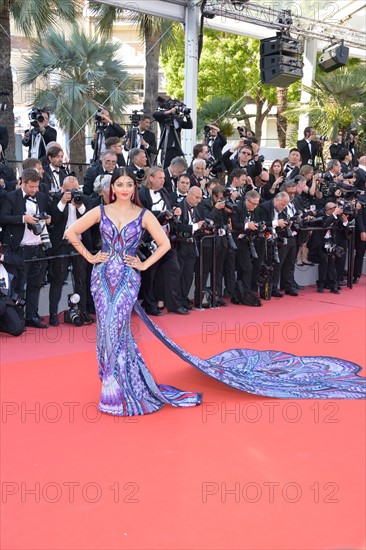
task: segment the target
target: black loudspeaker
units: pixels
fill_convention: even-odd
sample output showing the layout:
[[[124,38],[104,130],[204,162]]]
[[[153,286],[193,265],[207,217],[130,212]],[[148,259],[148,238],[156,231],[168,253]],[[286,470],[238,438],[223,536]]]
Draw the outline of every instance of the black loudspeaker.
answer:
[[[302,69],[303,65],[302,57],[303,49],[303,44],[294,39],[289,35],[279,34],[275,37],[261,40],[260,47],[261,59],[260,57],[261,82],[264,84],[281,87],[286,87],[303,77],[303,73]]]
[[[287,87],[294,82],[302,78],[303,74],[302,67],[298,68],[288,65],[279,64],[274,66],[267,68],[261,70],[261,80],[263,84],[266,84],[279,87]]]
[[[343,45],[339,45],[325,52],[320,56],[318,64],[321,69],[325,72],[330,72],[338,68],[346,65],[348,61],[349,49]]]

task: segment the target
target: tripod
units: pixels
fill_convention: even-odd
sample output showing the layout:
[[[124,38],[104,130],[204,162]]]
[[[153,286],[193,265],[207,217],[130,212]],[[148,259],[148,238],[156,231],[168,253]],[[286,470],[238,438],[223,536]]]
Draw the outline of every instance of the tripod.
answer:
[[[145,153],[147,161],[148,166],[151,167],[152,163],[149,155],[146,149],[141,145],[138,147],[138,145],[137,138],[139,134],[143,139],[143,135],[139,133],[138,126],[138,122],[136,123],[132,122],[133,125],[131,131],[130,143],[129,150],[136,148],[141,148]],[[128,166],[130,163],[130,159],[128,156]]]
[[[174,139],[174,146],[177,150],[180,156],[184,157],[185,156],[181,147],[179,138],[175,127],[173,123],[173,118],[165,123],[162,131],[158,148],[158,155],[161,150],[161,156],[160,160],[162,166],[164,166],[165,160],[167,153],[169,138],[172,132]]]
[[[96,124],[96,132],[97,136],[96,137],[94,151],[92,161],[92,165],[93,165],[99,160],[99,156],[102,149],[103,140],[105,127],[98,122]]]

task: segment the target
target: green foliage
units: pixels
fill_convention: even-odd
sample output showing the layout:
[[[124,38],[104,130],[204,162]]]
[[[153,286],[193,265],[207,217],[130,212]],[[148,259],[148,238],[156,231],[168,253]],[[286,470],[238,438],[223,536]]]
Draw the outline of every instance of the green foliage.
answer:
[[[7,4],[14,20],[16,27],[22,31],[27,37],[34,36],[36,33],[39,36],[48,29],[55,26],[55,20],[61,20],[73,23],[80,13],[80,4],[75,0],[0,0],[0,13]]]
[[[35,98],[36,103],[49,105],[56,115],[62,128],[73,133],[84,127],[95,111],[97,106],[104,104],[116,115],[121,115],[129,101],[128,86],[128,77],[123,65],[116,57],[118,45],[108,43],[106,39],[95,36],[90,38],[75,26],[69,38],[52,30],[48,31],[43,37],[42,41],[35,41],[31,59],[24,66],[22,77],[22,84],[30,84],[40,77],[47,79],[51,76],[54,84],[50,83]]]

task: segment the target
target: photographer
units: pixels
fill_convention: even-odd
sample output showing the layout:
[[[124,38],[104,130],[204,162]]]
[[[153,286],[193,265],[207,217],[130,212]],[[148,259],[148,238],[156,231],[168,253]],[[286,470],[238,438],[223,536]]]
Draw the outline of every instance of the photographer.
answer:
[[[341,173],[341,165],[339,160],[333,159],[328,162],[327,167],[327,171],[324,173],[319,173],[318,178],[315,195],[316,199],[316,206],[318,211],[325,206],[326,202],[332,199],[334,201],[336,197],[341,195],[341,192],[337,188],[337,184],[343,181],[343,176]]]
[[[337,206],[335,202],[331,201],[326,203],[325,208],[319,212],[320,215],[324,214],[323,227],[324,231],[313,231],[309,239],[308,245],[309,251],[309,260],[319,265],[318,279],[316,283],[318,293],[324,293],[325,286],[327,285],[332,293],[336,294],[340,293],[337,283],[337,273],[335,261],[338,256],[343,256],[344,251],[336,245],[335,229],[340,223],[342,224],[345,219],[342,208]]]
[[[147,164],[147,158],[145,153],[142,149],[138,148],[134,148],[129,151],[129,163],[127,168],[127,172],[133,174],[136,178],[139,187],[140,188],[145,176],[145,171]]]
[[[356,168],[354,172],[356,179],[355,183],[355,187],[360,190],[363,194],[365,194],[366,186],[366,156],[362,156],[359,160],[359,164],[357,168]]]
[[[32,129],[25,132],[22,142],[24,146],[29,148],[29,157],[41,159],[46,153],[46,145],[52,141],[56,141],[57,137],[57,131],[53,128],[49,126],[49,110],[45,108],[41,108],[33,107],[29,114],[30,123],[32,127]]]
[[[358,153],[357,147],[358,141],[358,134],[356,130],[353,129],[348,132],[347,137],[347,142],[348,148],[351,153],[352,157],[352,168],[354,168],[358,166],[358,159],[357,161]]]
[[[100,155],[106,152],[107,148],[105,142],[106,139],[112,137],[117,137],[122,138],[126,132],[120,125],[114,122],[108,110],[104,107],[99,107],[94,117],[96,127],[91,144],[94,151],[94,161],[98,160]]]
[[[259,157],[259,148],[258,144],[254,143],[251,145],[245,145],[242,138],[236,145],[225,152],[222,157],[222,161],[229,175],[230,175],[231,171],[237,168],[245,169],[247,176],[249,176],[253,182],[256,176],[262,172],[262,163]]]
[[[190,165],[187,170],[187,174],[192,175],[193,173],[193,162],[198,159],[200,160],[204,160],[206,164],[209,158],[209,150],[207,145],[201,143],[194,145],[192,152],[192,161]]]
[[[20,272],[24,269],[24,263],[21,257],[13,252],[5,251],[0,247],[0,331],[15,336],[19,336],[24,330],[24,326],[23,313],[24,303],[14,295],[13,290]]]
[[[204,223],[203,219],[198,222],[199,216],[197,212],[197,207],[202,199],[202,191],[196,186],[189,188],[186,196],[179,204],[181,211],[177,225],[178,240],[177,251],[180,273],[181,296],[184,298],[184,307],[188,310],[193,309],[189,299],[189,294],[192,284],[194,272],[197,260],[199,254],[197,244],[194,237],[197,231],[199,231]],[[181,175],[178,181],[178,187],[183,180],[190,179],[185,175]]]
[[[121,140],[120,138],[116,136],[111,136],[113,137],[110,137],[105,140],[105,144],[106,150],[116,154],[117,156],[117,161],[116,168],[126,166],[126,162],[122,152],[123,147],[122,146]]]
[[[184,156],[181,146],[181,129],[193,129],[193,122],[190,115],[191,109],[188,108],[181,102],[173,100],[169,100],[166,102],[160,102],[161,110],[158,110],[153,113],[153,118],[159,123],[161,132],[160,144],[163,146],[158,148],[162,150],[162,157],[161,161],[164,169],[168,167],[172,159],[180,156]]]
[[[169,193],[175,192],[177,189],[177,185],[178,177],[186,171],[188,166],[186,160],[182,157],[176,157],[172,159],[168,168],[164,169],[164,173],[165,179],[164,184],[164,188],[168,190]]]
[[[359,200],[357,214],[355,220],[356,231],[355,232],[355,254],[354,263],[353,284],[358,284],[362,273],[363,259],[365,254],[366,248],[366,207],[365,196],[362,196],[363,201]],[[362,158],[366,158],[361,156],[360,163]]]
[[[124,146],[124,150],[128,151],[132,148],[136,148],[143,149],[146,155],[148,163],[150,166],[154,164],[155,157],[158,153],[155,134],[149,130],[152,122],[150,116],[146,115],[140,115],[136,114],[137,119],[136,122],[131,118],[133,125],[138,124],[137,127],[127,132],[126,139]]]
[[[229,245],[229,238],[232,237],[230,231],[229,221],[232,211],[227,206],[227,202],[224,198],[225,187],[217,185],[213,188],[211,197],[201,201],[197,208],[197,213],[200,220],[205,220],[206,224],[203,226],[208,233],[215,234],[214,238],[205,240],[203,246],[203,265],[202,288],[204,291],[207,281],[208,275],[212,267],[212,247],[216,246],[216,288],[212,290],[214,297],[214,303],[215,307],[225,306],[227,305],[222,298],[223,293],[222,289],[224,269],[225,262],[227,258]],[[200,302],[199,290],[200,286],[200,274],[198,269],[196,269],[195,286],[195,301],[196,307]],[[235,289],[227,288],[228,292],[234,294]],[[210,225],[212,225],[212,229],[210,231]],[[206,235],[203,232],[201,236]]]
[[[283,172],[284,179],[292,180],[295,176],[299,175],[300,169],[302,163],[299,149],[295,148],[291,148],[289,153],[287,161],[284,165]]]
[[[63,166],[63,161],[64,153],[61,147],[55,146],[48,149],[47,156],[48,164],[45,166],[43,174],[43,181],[48,191],[52,193],[59,192],[64,180],[68,174],[67,170]]]
[[[306,127],[304,130],[304,139],[297,141],[297,148],[300,152],[302,165],[309,165],[314,166],[316,157],[322,155],[322,147],[314,128],[310,127]],[[325,137],[324,135],[319,137]]]
[[[250,296],[258,291],[258,276],[264,257],[264,237],[263,239],[260,232],[264,230],[265,225],[258,223],[262,221],[259,207],[260,201],[260,194],[255,190],[247,192],[244,198],[239,204],[238,208],[233,212],[233,228],[236,234],[236,240],[238,247],[237,255],[238,263],[238,270],[237,275],[238,281],[242,281],[244,295]],[[247,305],[251,304],[248,300]],[[252,304],[255,305],[255,299]]]
[[[148,314],[157,316],[163,314],[158,308],[157,302],[162,300],[167,307],[168,311],[182,315],[188,314],[188,310],[184,307],[185,299],[181,294],[180,283],[180,270],[177,255],[177,249],[171,248],[160,260],[147,270],[142,272],[142,279],[141,292],[143,300],[142,305]],[[169,192],[164,187],[164,173],[162,168],[156,166],[148,169],[145,178],[145,185],[139,191],[139,196],[141,203],[157,217],[167,235],[171,238],[171,234],[175,228],[176,217],[181,216],[181,210],[178,206],[174,208]]]
[[[47,328],[47,325],[42,323],[38,313],[39,295],[46,267],[46,261],[41,261],[45,256],[45,248],[42,242],[42,234],[46,226],[51,222],[51,218],[47,214],[47,196],[39,191],[39,184],[40,176],[37,170],[23,170],[21,187],[6,194],[1,206],[0,217],[0,223],[5,224],[4,237],[4,244],[9,245],[11,250],[17,253],[25,260],[32,260],[27,262],[14,290],[19,297],[26,300],[26,325],[38,328]]]
[[[331,159],[335,160],[339,160],[339,154],[342,149],[346,148],[343,133],[340,129],[337,135],[337,139],[332,143],[329,149],[330,155],[331,155]]]
[[[57,255],[61,256],[75,253],[74,248],[65,237],[65,233],[72,223],[85,214],[90,208],[90,199],[79,190],[78,180],[72,176],[67,176],[63,182],[60,194],[55,195],[51,212],[54,228],[51,235],[52,248],[51,255]],[[50,275],[49,310],[50,315],[49,322],[51,326],[59,326],[58,313],[58,305],[61,297],[63,285],[70,265],[72,269],[74,292],[80,296],[79,308],[84,322],[93,322],[86,311],[87,287],[87,261],[79,254],[72,257],[55,258],[50,261]],[[92,249],[90,233],[86,231],[80,237],[88,250]]]
[[[192,173],[190,177],[191,186],[195,186],[199,187],[202,191],[205,198],[208,194],[206,188],[209,181],[208,174],[209,169],[206,168],[206,164],[205,160],[201,159],[195,159],[192,164]]]
[[[95,199],[94,188],[93,188],[96,177],[102,175],[112,175],[117,165],[117,155],[111,151],[107,151],[102,154],[102,159],[101,164],[96,164],[88,168],[84,177],[83,186],[83,193],[89,196],[93,194]]]
[[[347,149],[342,149],[339,153],[338,159],[341,163],[341,172],[343,175],[348,173],[353,170],[352,169],[352,156],[351,152]]]
[[[225,137],[221,132],[219,128],[213,124],[211,124],[204,127],[205,136],[203,142],[208,148],[209,153],[208,158],[211,164],[215,165],[215,172],[222,172],[224,168],[221,162],[222,156],[222,150],[228,142]]]

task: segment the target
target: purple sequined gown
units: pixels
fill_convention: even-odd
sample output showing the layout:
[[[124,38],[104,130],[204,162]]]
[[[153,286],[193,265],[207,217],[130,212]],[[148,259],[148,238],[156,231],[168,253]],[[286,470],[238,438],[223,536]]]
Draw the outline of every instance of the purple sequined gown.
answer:
[[[142,231],[143,209],[137,218],[118,231],[101,206],[100,230],[103,242],[103,250],[109,250],[110,256],[108,262],[94,266],[92,276],[92,290],[97,316],[97,352],[100,377],[102,384],[100,411],[115,415],[127,416],[148,414],[158,410],[166,403],[180,408],[198,405],[201,401],[201,393],[186,392],[173,387],[156,383],[146,366],[132,335],[130,323],[132,309],[136,311],[148,327],[166,346],[191,365],[219,381],[240,390],[264,396],[293,399],[300,398],[349,398],[354,399],[365,398],[365,379],[357,375],[361,367],[349,362],[331,357],[299,357],[279,351],[259,351],[244,349],[235,349],[226,351],[206,360],[192,355],[180,348],[159,329],[144,312],[137,300],[140,284],[140,273],[124,264],[125,254],[135,255]]]

